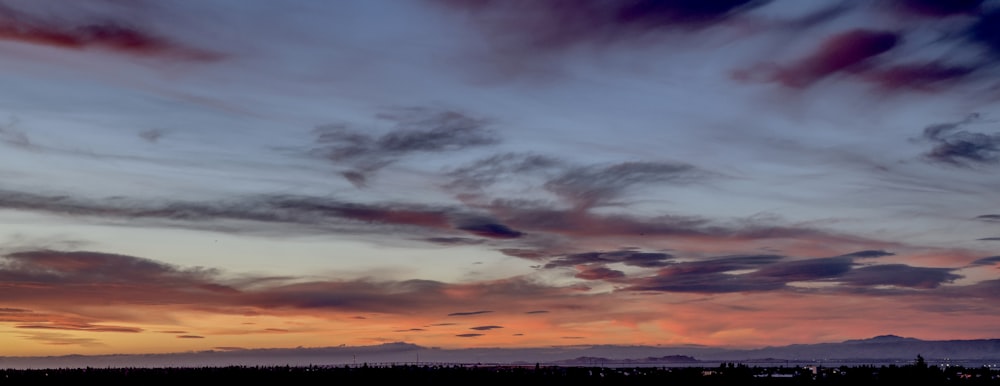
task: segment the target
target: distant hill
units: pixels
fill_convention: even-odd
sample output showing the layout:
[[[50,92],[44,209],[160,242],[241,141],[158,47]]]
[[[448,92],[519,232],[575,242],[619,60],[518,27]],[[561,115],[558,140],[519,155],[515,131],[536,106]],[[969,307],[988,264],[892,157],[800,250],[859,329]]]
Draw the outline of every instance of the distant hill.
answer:
[[[877,360],[904,359],[913,360],[918,354],[929,360],[965,360],[1000,359],[1000,339],[928,341],[912,338],[906,338],[893,335],[885,335],[861,340],[850,340],[839,343],[830,343],[771,347],[749,350],[734,350],[708,356],[699,359],[739,359],[782,358],[792,360],[833,360],[856,359]]]
[[[632,365],[645,365],[668,364],[694,364],[702,362],[690,356],[682,355],[668,355],[660,357],[649,357],[638,359],[615,359],[599,357],[580,357],[572,359],[555,361],[551,364],[563,365],[584,366]]]
[[[243,365],[278,365],[283,366],[388,364],[392,363],[501,364],[546,364],[582,366],[659,364],[668,365],[715,365],[721,362],[757,362],[761,363],[808,362],[854,362],[885,363],[913,361],[920,354],[930,363],[946,361],[993,360],[1000,364],[1000,339],[928,341],[891,335],[885,335],[872,338],[835,343],[803,344],[742,350],[725,349],[699,346],[644,346],[586,345],[521,349],[488,348],[460,349],[431,348],[400,342],[369,346],[350,346],[307,348],[253,349],[232,349],[164,354],[32,357],[0,357],[0,368],[133,367],[189,367]]]

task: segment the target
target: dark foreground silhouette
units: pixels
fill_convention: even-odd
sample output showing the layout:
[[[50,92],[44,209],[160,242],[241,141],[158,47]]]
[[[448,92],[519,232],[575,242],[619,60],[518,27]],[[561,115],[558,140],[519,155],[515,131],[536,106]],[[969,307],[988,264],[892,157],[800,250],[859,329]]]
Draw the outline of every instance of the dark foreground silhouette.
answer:
[[[542,385],[746,385],[879,385],[912,384],[945,385],[1000,385],[1000,371],[986,367],[976,368],[927,366],[921,362],[913,365],[898,366],[818,367],[758,367],[729,363],[716,367],[646,367],[624,368],[547,366],[400,365],[372,366],[367,365],[338,367],[320,366],[297,367],[285,366],[249,366],[182,368],[107,368],[0,370],[0,385],[162,385],[181,386],[193,384],[228,384],[341,385],[368,384],[421,385],[473,385],[484,382],[517,386]]]

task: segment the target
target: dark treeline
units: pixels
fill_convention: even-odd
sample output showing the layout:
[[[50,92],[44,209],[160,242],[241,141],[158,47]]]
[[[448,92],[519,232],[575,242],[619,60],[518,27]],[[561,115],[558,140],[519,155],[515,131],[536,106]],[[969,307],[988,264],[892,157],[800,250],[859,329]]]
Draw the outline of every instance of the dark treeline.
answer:
[[[467,385],[486,382],[518,386],[567,384],[580,385],[850,385],[928,384],[933,385],[1000,385],[1000,372],[986,368],[941,367],[924,365],[835,367],[755,367],[739,364],[728,363],[717,367],[647,367],[625,368],[546,366],[391,365],[383,366],[348,366],[342,367],[320,366],[295,367],[289,366],[249,366],[174,368],[90,368],[68,369],[0,369],[0,385],[68,385],[72,384],[119,385],[162,385],[181,386],[195,384],[256,384],[273,382],[286,385],[342,385],[365,384],[426,385]]]

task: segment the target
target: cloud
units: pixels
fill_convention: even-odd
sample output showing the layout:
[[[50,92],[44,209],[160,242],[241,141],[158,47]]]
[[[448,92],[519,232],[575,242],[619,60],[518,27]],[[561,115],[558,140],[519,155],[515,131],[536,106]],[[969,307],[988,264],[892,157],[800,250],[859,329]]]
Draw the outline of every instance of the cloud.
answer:
[[[892,2],[903,10],[924,16],[933,17],[948,17],[958,15],[972,15],[979,11],[983,2],[982,0],[958,0],[954,1],[948,0],[943,1],[939,0],[893,0]]]
[[[815,51],[793,64],[786,66],[779,66],[776,72],[771,75],[772,80],[792,88],[804,88],[812,85],[818,81],[835,74],[854,71],[874,58],[889,51],[895,47],[901,38],[896,32],[862,29],[855,29],[836,34],[828,38],[817,47]]]
[[[481,239],[477,239],[461,237],[432,237],[423,239],[424,241],[436,244],[445,245],[475,245],[482,244],[483,240]]]
[[[941,62],[924,62],[903,64],[874,69],[865,75],[866,79],[886,90],[912,89],[917,91],[932,92],[942,91],[973,74],[977,67],[966,65],[949,64]]]
[[[693,292],[700,293],[717,293],[776,290],[785,286],[783,282],[760,277],[732,274],[728,272],[756,269],[783,260],[783,256],[771,255],[749,255],[745,256],[731,256],[701,261],[678,263],[660,269],[654,277],[643,277],[633,281],[628,289],[634,291]]]
[[[979,259],[970,264],[974,266],[983,266],[994,265],[1000,263],[1000,256],[990,256],[992,257],[987,257]]]
[[[981,215],[976,217],[977,220],[980,220],[986,222],[1000,222],[1000,214],[989,214],[985,215]]]
[[[975,23],[969,27],[968,36],[972,41],[982,45],[989,50],[994,59],[1000,55],[1000,8],[994,7],[992,9],[979,15]]]
[[[162,305],[166,307],[198,304],[207,309],[244,306],[240,290],[220,278],[217,270],[201,268],[183,268],[132,256],[86,251],[34,250],[10,253],[0,257],[0,284],[7,304],[28,304],[46,312],[29,314],[17,318],[3,317],[20,323],[21,328],[111,332],[140,332],[140,328],[99,323],[105,320],[101,313],[91,314],[86,307],[105,308],[103,307]]]
[[[988,237],[984,238],[980,238],[976,240],[980,241],[1000,241],[1000,237]]]
[[[662,253],[642,252],[627,250],[620,250],[609,252],[591,252],[566,255],[550,261],[545,264],[544,268],[568,267],[583,264],[598,264],[602,265],[606,264],[619,263],[629,266],[648,268],[667,266],[669,260],[673,258],[671,254]]]
[[[862,267],[853,270],[842,276],[839,280],[850,285],[865,286],[871,286],[888,285],[920,289],[927,289],[936,288],[942,284],[951,282],[963,276],[952,273],[953,269],[942,268],[915,267],[902,264],[886,264]]]
[[[767,265],[748,275],[752,277],[756,277],[779,281],[783,284],[796,281],[808,281],[839,277],[851,271],[854,262],[852,258],[848,257],[831,257],[827,258],[822,258],[788,261]]]
[[[67,216],[78,216],[102,218],[112,220],[130,220],[130,225],[142,224],[144,219],[149,226],[167,226],[197,229],[240,231],[252,231],[254,222],[259,225],[273,224],[296,225],[300,226],[294,229],[284,228],[290,233],[327,231],[356,232],[374,232],[386,226],[407,226],[432,229],[451,229],[451,209],[397,204],[358,204],[327,197],[278,195],[252,196],[207,202],[171,201],[134,201],[119,197],[100,200],[91,200],[61,195],[48,195],[11,191],[0,191],[0,208],[38,212]]]
[[[991,71],[997,67],[994,59],[1000,52],[995,23],[1000,20],[1000,10],[983,6],[982,1],[887,0],[871,6],[841,5],[822,10],[800,20],[789,20],[764,27],[762,31],[786,36],[793,33],[812,39],[807,32],[819,25],[836,19],[848,21],[855,17],[882,17],[883,11],[893,17],[892,29],[857,28],[842,31],[825,38],[797,60],[787,63],[774,63],[766,61],[734,73],[736,80],[753,80],[777,83],[792,89],[803,89],[817,85],[820,81],[837,77],[853,79],[874,84],[880,92],[915,91],[933,93],[944,91],[959,85],[974,85],[979,81],[991,79],[995,74]],[[913,55],[914,50],[923,50],[925,55]]]
[[[980,120],[979,114],[973,114],[962,120],[957,122],[932,125],[925,128],[921,138],[933,144],[933,148],[924,155],[926,159],[932,162],[957,166],[992,165],[1000,163],[1000,132],[990,134],[963,130],[963,128]]]
[[[353,203],[333,197],[290,195],[249,195],[208,201],[136,200],[123,197],[92,199],[53,194],[0,190],[0,209],[27,211],[66,217],[101,220],[102,224],[190,229],[233,233],[287,236],[327,234],[352,235],[370,237],[388,232],[440,245],[476,244],[478,239],[489,242],[500,253],[538,261],[580,252],[578,243],[571,241],[637,237],[669,237],[678,242],[715,242],[733,245],[765,240],[782,240],[799,243],[844,243],[862,248],[883,246],[884,242],[808,228],[761,223],[757,221],[715,222],[700,217],[667,215],[640,217],[624,214],[599,214],[573,207],[560,207],[542,202],[507,201],[498,199],[465,207],[420,205],[393,202]],[[627,253],[620,262],[635,266],[655,265],[661,256]],[[619,194],[615,188],[594,188],[604,193],[589,195],[609,197]]]
[[[446,174],[452,179],[445,187],[465,193],[474,192],[491,187],[498,182],[521,178],[538,173],[544,173],[564,167],[564,163],[558,159],[548,156],[526,153],[504,153],[481,159],[464,166],[453,169]]]
[[[458,337],[467,338],[471,338],[483,336],[486,334],[476,333],[465,333],[463,334],[457,334],[454,336]]]
[[[534,310],[532,311],[528,311],[524,313],[526,314],[542,314],[547,313],[550,311],[542,310]]]
[[[468,223],[464,225],[460,225],[456,228],[478,236],[499,239],[511,239],[518,238],[524,235],[523,233],[515,230],[503,224],[488,222],[482,222],[478,223]]]
[[[487,331],[496,329],[500,329],[504,328],[502,326],[492,325],[485,325],[487,326],[482,326],[470,327],[470,329],[474,330],[483,331]]]
[[[213,350],[222,351],[241,351],[246,350],[248,349],[244,347],[228,346],[216,346],[218,347],[213,347]]]
[[[396,282],[377,282],[365,280],[353,281],[320,281],[298,282],[276,285],[249,292],[233,300],[238,304],[270,310],[329,310],[379,312],[389,313],[419,307],[435,307],[434,301],[447,301],[444,291],[449,287],[445,283],[423,280],[408,280]]]
[[[317,137],[316,142],[319,147],[312,150],[313,154],[323,157],[338,165],[345,165],[350,169],[340,174],[357,187],[365,187],[372,174],[406,157],[423,153],[434,153],[453,152],[469,148],[499,144],[499,139],[488,127],[491,122],[485,119],[472,117],[455,111],[420,108],[406,108],[378,114],[377,118],[390,123],[392,129],[381,135],[370,134],[372,130],[358,128],[345,124],[335,124],[318,127],[315,131]]]
[[[32,142],[27,133],[17,127],[19,122],[19,120],[15,118],[11,118],[8,123],[0,124],[0,141],[10,146],[17,148],[28,150],[39,150],[38,146]]]
[[[161,313],[173,310],[244,315],[280,315],[299,314],[317,316],[347,313],[370,313],[410,315],[418,311],[429,316],[444,314],[445,310],[471,306],[485,302],[502,305],[512,301],[527,304],[524,299],[550,299],[562,297],[567,291],[557,287],[551,287],[520,277],[471,283],[451,284],[427,280],[375,281],[366,279],[350,280],[317,280],[313,278],[284,278],[280,280],[267,280],[251,275],[231,277],[213,269],[179,267],[131,256],[85,251],[38,250],[17,252],[0,257],[0,285],[7,311],[0,312],[0,322],[15,323],[21,330],[56,330],[110,332],[141,332],[141,328],[126,326],[121,319],[108,321],[108,308],[132,310],[124,322],[138,323],[163,317]],[[448,317],[468,317],[495,312],[490,309],[448,313]],[[268,328],[253,333],[284,333],[288,330]],[[32,312],[20,306],[29,304],[36,310]],[[467,296],[454,297],[456,292]]]
[[[587,280],[599,280],[612,281],[616,279],[623,278],[627,275],[624,272],[604,267],[595,267],[585,266],[578,268],[579,272],[574,276],[577,278]]]
[[[748,223],[732,224],[714,224],[703,218],[672,216],[637,217],[621,214],[596,214],[572,208],[560,209],[541,204],[496,200],[486,203],[475,210],[457,207],[379,203],[359,204],[328,197],[281,195],[265,195],[234,197],[230,199],[200,202],[188,201],[140,201],[123,198],[89,199],[64,196],[0,190],[0,208],[65,216],[98,218],[114,225],[127,220],[129,226],[158,226],[240,233],[318,234],[331,232],[361,234],[380,234],[388,230],[395,232],[412,232],[417,238],[440,244],[471,242],[451,238],[456,231],[484,238],[503,240],[518,239],[533,233],[576,237],[659,236],[733,242],[742,240],[775,239],[825,240],[877,246],[877,242],[812,229]],[[497,248],[504,254],[537,260],[549,256],[566,254],[557,247],[540,249],[511,247]],[[608,196],[618,193],[599,193],[590,196]],[[652,256],[634,255],[646,259]],[[602,192],[615,190],[600,188]],[[437,233],[428,237],[427,232]]]
[[[678,185],[691,183],[707,178],[711,174],[686,163],[666,162],[626,162],[586,165],[576,165],[550,157],[526,153],[507,153],[484,158],[446,173],[452,180],[443,187],[454,192],[465,201],[481,201],[497,194],[490,191],[512,185],[548,191],[565,204],[577,210],[586,210],[597,207],[624,204],[616,201],[636,187],[665,183]]]
[[[531,249],[509,248],[502,248],[497,250],[505,255],[531,260],[541,260],[550,256],[552,254],[541,251]]]
[[[446,316],[468,316],[484,314],[493,312],[494,311],[484,310],[482,311],[458,312],[451,313]]]
[[[629,188],[635,185],[668,182],[679,184],[691,182],[701,177],[702,173],[691,165],[678,163],[646,162],[625,162],[607,166],[592,166],[572,168],[545,183],[544,187],[578,209],[584,209],[613,204],[614,200]]]
[[[94,48],[133,56],[190,61],[213,61],[225,58],[224,54],[199,48],[158,36],[122,20],[80,21],[60,20],[53,15],[40,12],[33,14],[19,11],[4,5],[0,5],[0,39],[17,42],[66,49],[80,50]]]
[[[23,338],[41,342],[48,345],[65,346],[98,347],[105,346],[98,339],[92,338],[86,338],[78,337],[74,335],[65,333],[56,333],[35,331],[31,331],[23,334],[18,334]]]
[[[704,293],[754,292],[783,290],[790,290],[789,282],[839,283],[844,286],[873,288],[883,286],[890,286],[915,289],[931,289],[963,277],[953,273],[953,268],[940,268],[918,267],[901,264],[886,264],[859,266],[854,260],[889,255],[885,252],[863,251],[858,253],[819,258],[795,259],[774,255],[759,255],[735,256],[672,264],[660,269],[654,277],[645,276],[629,280],[616,280],[630,283],[629,290],[640,291],[687,292]],[[835,287],[827,290],[838,290],[844,287]]]
[[[553,2],[469,0],[432,0],[483,34],[485,48],[463,58],[480,54],[485,56],[478,68],[488,67],[499,75],[534,73],[545,76],[553,73],[552,67],[571,62],[569,56],[624,47],[668,54],[678,50],[679,44],[660,44],[668,41],[712,43],[706,31],[729,27],[730,36],[725,49],[746,54],[745,58],[729,56],[732,61],[749,60],[760,64],[736,72],[736,79],[769,81],[793,89],[808,89],[824,80],[845,77],[871,83],[884,91],[938,92],[960,84],[974,84],[977,75],[989,76],[988,70],[996,67],[994,58],[1000,55],[1000,8],[984,6],[982,1],[885,0],[864,5],[856,2],[838,2],[789,8],[782,2],[738,0],[701,2],[689,1],[603,1]],[[885,29],[867,28],[844,29],[816,40],[806,52],[799,52],[796,60],[775,64],[769,61],[774,51],[755,49],[762,36],[771,36],[771,42],[787,46],[790,38],[816,39],[811,32],[836,23],[857,25],[856,20],[883,20],[886,14],[892,16],[887,23],[872,23],[892,26]],[[927,51],[927,55],[911,55],[917,49]],[[988,55],[976,55],[976,50],[982,50]]]
[[[202,339],[206,338],[204,336],[194,335],[178,335],[177,338],[184,339]]]
[[[890,256],[896,255],[893,253],[881,250],[865,250],[863,251],[859,251],[847,254],[841,255],[841,257],[860,258],[874,258]]]
[[[162,130],[156,129],[151,129],[147,130],[143,130],[138,134],[140,138],[148,142],[153,143],[157,143],[166,133]]]
[[[572,209],[560,209],[547,205],[515,201],[493,200],[483,207],[503,223],[527,233],[545,233],[565,236],[576,239],[603,237],[670,237],[676,240],[686,240],[704,242],[744,242],[754,240],[770,240],[787,239],[845,243],[849,245],[885,245],[883,243],[854,236],[841,235],[807,227],[784,226],[748,221],[733,223],[718,223],[705,218],[690,216],[676,216],[668,215],[641,217],[623,214],[599,214]],[[566,251],[545,252],[554,248],[534,251],[511,247],[501,252],[514,256],[522,255],[527,257],[561,255]]]
[[[143,329],[135,327],[120,326],[100,325],[85,323],[50,323],[48,324],[20,324],[15,326],[16,328],[25,329],[61,330],[99,332],[116,332],[135,333],[142,332]]]
[[[472,17],[477,26],[481,27],[489,39],[506,51],[540,54],[552,50],[560,50],[584,43],[597,44],[618,43],[641,40],[645,35],[697,30],[709,27],[766,3],[766,1],[732,0],[703,2],[679,0],[661,1],[606,1],[585,0],[570,2],[539,2],[527,0],[503,1],[481,0],[435,0],[435,2]]]
[[[205,285],[217,272],[212,270],[196,268],[192,269],[183,269],[146,259],[123,255],[84,251],[35,250],[11,253],[4,256],[0,264],[0,282],[28,282],[40,284],[54,284],[63,285],[96,283],[100,282],[109,284],[120,283],[153,283],[165,281],[178,285]]]

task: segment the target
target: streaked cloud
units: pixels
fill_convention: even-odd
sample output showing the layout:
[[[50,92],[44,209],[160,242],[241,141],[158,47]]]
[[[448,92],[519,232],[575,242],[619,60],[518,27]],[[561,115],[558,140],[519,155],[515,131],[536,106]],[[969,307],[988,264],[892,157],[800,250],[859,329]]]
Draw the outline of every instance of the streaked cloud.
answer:
[[[336,124],[320,126],[316,130],[318,148],[311,151],[339,165],[346,165],[348,169],[341,175],[357,187],[366,187],[370,175],[410,155],[424,153],[454,152],[467,148],[491,145],[500,141],[487,126],[491,122],[482,118],[474,118],[455,111],[440,111],[423,108],[406,108],[378,114],[377,118],[390,124],[391,130],[380,135],[369,134],[371,128],[356,128],[347,124]]]
[[[78,50],[95,48],[128,55],[156,57],[160,59],[192,61],[213,61],[225,58],[224,54],[179,42],[145,31],[134,23],[126,20],[65,20],[43,11],[46,5],[30,13],[6,6],[0,7],[0,39],[22,43]]]
[[[971,132],[962,129],[968,125],[976,123],[980,118],[978,114],[974,114],[958,122],[933,125],[924,129],[923,138],[933,144],[933,148],[926,154],[927,159],[933,162],[958,166],[970,166],[995,164],[1000,160],[1000,132],[992,133]]]
[[[448,314],[448,316],[468,316],[489,313],[494,312],[485,310],[483,311],[476,311],[460,312],[456,312]]]
[[[482,331],[486,331],[503,328],[502,326],[492,325],[488,325],[484,326],[480,326],[470,327],[470,329],[475,330]]]

